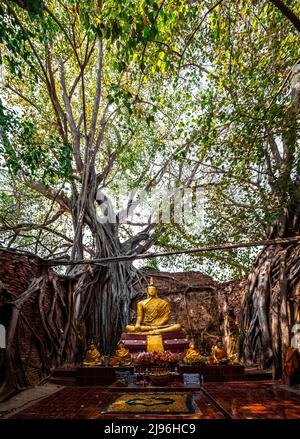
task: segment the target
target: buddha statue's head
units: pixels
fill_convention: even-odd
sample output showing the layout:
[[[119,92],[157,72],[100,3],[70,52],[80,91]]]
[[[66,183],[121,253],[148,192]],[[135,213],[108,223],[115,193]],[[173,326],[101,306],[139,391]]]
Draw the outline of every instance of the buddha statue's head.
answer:
[[[153,278],[152,276],[150,279],[150,283],[148,284],[147,291],[147,297],[156,297],[158,295],[158,291],[154,283]]]

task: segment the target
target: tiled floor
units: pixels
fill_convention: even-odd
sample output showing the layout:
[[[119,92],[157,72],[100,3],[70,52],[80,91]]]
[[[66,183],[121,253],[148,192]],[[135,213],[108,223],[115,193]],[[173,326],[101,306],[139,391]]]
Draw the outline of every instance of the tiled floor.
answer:
[[[107,392],[103,392],[103,389],[97,389],[97,387],[66,387],[56,393],[12,416],[15,419],[23,419],[27,418],[32,419],[65,419],[84,418],[88,419],[95,416],[95,412],[98,405],[105,405],[107,402],[110,396]]]
[[[287,390],[283,389],[273,381],[267,381],[265,382],[248,382],[214,383],[206,383],[204,389],[210,396],[219,405],[234,419],[300,419],[300,396]]]
[[[96,419],[109,418],[126,419],[130,418],[134,419],[141,418],[145,419],[149,418],[153,418],[153,415],[123,415],[101,414],[101,410],[113,400],[117,396],[116,392],[104,392],[102,388],[93,387],[67,387],[40,402],[29,407],[11,417],[15,419]],[[200,392],[194,392],[194,399],[197,410],[195,414],[189,415],[176,415],[176,419],[191,419],[195,418],[206,419],[222,419],[223,415],[219,410],[215,408],[211,401],[205,395]],[[174,416],[165,415],[161,418],[174,418]],[[155,415],[155,418],[159,418],[159,415]]]
[[[236,419],[287,419],[300,419],[300,396],[296,394],[280,388],[273,382],[228,382],[224,383],[206,383],[203,391],[193,392],[194,400],[198,410],[194,415],[176,415],[176,419],[221,419],[230,417]],[[100,419],[104,418],[133,419],[141,418],[146,419],[154,416],[147,415],[110,415],[101,414],[101,409],[107,405],[117,396],[116,392],[112,393],[96,386],[86,387],[66,387],[56,393],[12,416],[15,419]],[[163,418],[174,418],[174,414],[169,416],[164,415]],[[154,417],[159,418],[159,414]]]

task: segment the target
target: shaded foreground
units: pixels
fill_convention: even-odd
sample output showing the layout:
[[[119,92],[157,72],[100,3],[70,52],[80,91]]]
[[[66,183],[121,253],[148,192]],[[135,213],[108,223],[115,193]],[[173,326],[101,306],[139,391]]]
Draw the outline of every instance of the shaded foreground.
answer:
[[[192,391],[196,412],[188,415],[154,415],[158,419],[246,419],[300,419],[300,395],[287,390],[273,381],[255,382],[247,382],[206,383],[201,390]],[[64,388],[39,402],[11,416],[12,419],[110,419],[114,418],[123,419],[144,419],[153,418],[153,415],[119,414],[101,414],[102,410],[116,398],[116,392],[111,392],[108,388],[95,386],[89,387],[79,387],[75,386]],[[119,395],[125,392],[120,389]]]

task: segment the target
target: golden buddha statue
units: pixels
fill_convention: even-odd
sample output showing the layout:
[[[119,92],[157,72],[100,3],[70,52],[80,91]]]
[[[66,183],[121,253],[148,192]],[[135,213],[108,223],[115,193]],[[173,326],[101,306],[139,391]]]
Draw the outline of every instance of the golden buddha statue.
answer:
[[[184,354],[183,359],[183,360],[185,363],[192,364],[198,362],[201,355],[200,350],[197,348],[196,347],[194,342],[192,340],[189,345],[189,347]]]
[[[86,352],[85,357],[82,364],[84,366],[95,366],[102,365],[102,359],[101,355],[96,346],[94,343],[91,343],[88,350]]]
[[[129,352],[125,347],[124,343],[123,342],[119,342],[116,350],[115,353],[110,362],[110,366],[126,366],[131,364],[132,362],[131,356]]]
[[[215,363],[217,363],[229,361],[226,354],[226,351],[221,340],[218,340],[215,345],[216,346],[213,346],[211,351],[214,362]]]
[[[171,313],[171,307],[169,301],[158,298],[158,292],[156,287],[154,284],[152,276],[147,289],[147,298],[137,303],[137,319],[135,325],[129,325],[125,328],[127,333],[150,334],[160,334],[168,332],[177,332],[181,330],[181,324],[168,324]]]

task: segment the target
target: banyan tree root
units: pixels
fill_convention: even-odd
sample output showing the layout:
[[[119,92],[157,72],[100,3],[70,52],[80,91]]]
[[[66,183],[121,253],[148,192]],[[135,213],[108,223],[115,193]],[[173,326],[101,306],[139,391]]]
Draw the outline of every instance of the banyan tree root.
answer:
[[[131,297],[130,288],[138,273],[130,263],[114,264],[108,267],[86,267],[69,276],[61,276],[44,265],[38,257],[27,255],[18,255],[8,251],[0,251],[0,323],[6,327],[6,352],[4,360],[1,364],[0,401],[18,391],[41,382],[56,367],[64,365],[75,365],[78,360],[77,351],[77,331],[79,322],[87,324],[87,337],[96,338],[101,347],[101,352],[110,354],[115,347],[123,328],[128,324]]]
[[[88,334],[96,339],[98,344],[101,346],[101,351],[106,354],[111,354],[116,346],[121,334],[128,323],[130,318],[130,304],[132,299],[136,293],[131,285],[140,277],[139,273],[130,262],[119,263],[111,264],[107,267],[98,268],[91,274],[82,277],[82,282],[81,287],[77,289],[75,296],[80,295],[78,310],[78,320],[86,323]]]
[[[242,308],[241,327],[243,336],[240,346],[240,355],[246,363],[255,363],[264,368],[273,367],[274,377],[279,378],[282,374],[282,367],[286,352],[291,342],[293,324],[299,323],[300,302],[296,292],[300,277],[300,244],[294,244],[286,246],[268,246],[261,253],[253,266],[247,282],[244,304]]]
[[[237,356],[239,344],[239,335],[241,330],[240,326],[241,308],[244,301],[244,297],[246,286],[246,278],[231,281],[221,284],[218,288],[218,305],[219,319],[221,332],[223,335],[223,342],[226,349],[227,355],[234,357]]]
[[[0,257],[1,266],[0,271],[1,278],[0,301],[0,323],[4,325],[7,331],[5,357],[1,368],[0,401],[17,391],[36,384],[49,374],[50,370],[66,362],[72,362],[75,354],[76,346],[76,329],[72,321],[74,313],[73,286],[75,281],[59,276],[53,271],[41,265],[39,259],[35,257],[14,255],[1,250]]]

